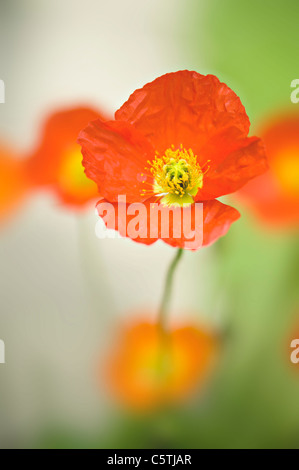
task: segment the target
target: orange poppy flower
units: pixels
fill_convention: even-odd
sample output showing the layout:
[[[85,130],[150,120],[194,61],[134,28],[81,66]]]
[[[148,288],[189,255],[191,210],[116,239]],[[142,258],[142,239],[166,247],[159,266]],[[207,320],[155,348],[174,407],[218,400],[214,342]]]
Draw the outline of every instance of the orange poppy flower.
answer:
[[[81,128],[91,120],[104,118],[97,112],[88,108],[74,108],[56,112],[49,117],[45,124],[40,144],[29,158],[27,164],[28,176],[35,187],[49,187],[55,192],[61,202],[69,206],[78,207],[82,206],[95,198],[98,194],[97,187],[95,183],[86,177],[82,164],[82,157],[79,146],[76,142],[77,136]]]
[[[158,324],[140,320],[123,329],[116,347],[109,359],[107,367],[108,374],[108,384],[114,396],[125,405],[140,410],[151,409],[157,406],[182,400],[187,397],[204,382],[208,372],[211,368],[217,348],[217,339],[210,333],[190,325],[172,329],[164,336]]]
[[[231,223],[238,219],[240,215],[235,209],[219,202],[216,198],[236,191],[251,179],[265,171],[267,165],[263,146],[259,138],[254,137],[248,138],[250,123],[244,108],[236,94],[212,75],[204,76],[194,72],[181,71],[164,75],[134,92],[126,103],[116,112],[114,121],[104,122],[97,120],[90,123],[79,135],[78,142],[82,145],[83,163],[87,176],[97,183],[101,196],[110,203],[116,205],[119,195],[126,195],[126,204],[143,202],[150,214],[150,206],[154,201],[170,210],[176,208],[183,216],[187,208],[195,203],[202,203],[203,211],[203,245],[209,244],[226,233]],[[188,236],[161,238],[159,224],[157,237],[140,237],[135,240],[151,245],[158,237],[175,247],[185,247]],[[195,209],[191,208],[192,221]]]
[[[269,162],[270,171],[251,182],[242,189],[237,195],[248,204],[264,222],[272,226],[299,227],[299,119],[299,114],[289,114],[272,120],[267,124],[262,132],[263,139],[265,143]]]
[[[0,224],[13,212],[24,197],[28,189],[28,184],[24,164],[24,160],[20,159],[4,146],[0,146]]]

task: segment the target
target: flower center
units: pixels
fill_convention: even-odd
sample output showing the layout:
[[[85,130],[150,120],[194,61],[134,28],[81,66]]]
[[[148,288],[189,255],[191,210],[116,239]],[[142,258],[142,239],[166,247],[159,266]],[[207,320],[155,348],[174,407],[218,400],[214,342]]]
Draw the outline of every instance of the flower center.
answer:
[[[161,157],[157,151],[156,156],[152,162],[147,162],[151,165],[149,170],[154,180],[153,191],[157,196],[163,196],[161,203],[167,206],[180,206],[192,204],[194,201],[194,197],[203,186],[203,179],[204,175],[209,169],[206,163],[203,168],[197,163],[197,157],[191,149],[187,150],[181,145],[180,149],[175,149],[174,146],[166,150],[164,155]]]

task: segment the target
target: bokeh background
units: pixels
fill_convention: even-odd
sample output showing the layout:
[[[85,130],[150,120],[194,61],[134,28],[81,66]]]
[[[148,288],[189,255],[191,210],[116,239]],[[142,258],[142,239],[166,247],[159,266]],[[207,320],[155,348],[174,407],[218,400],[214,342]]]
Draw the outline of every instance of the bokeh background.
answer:
[[[267,227],[236,198],[235,205],[244,215],[217,244],[195,253],[186,253],[176,274],[171,313],[171,321],[207,324],[211,328],[224,333],[225,341],[220,350],[220,361],[204,391],[173,407],[146,414],[121,406],[111,395],[105,381],[99,384],[98,369],[116,340],[116,331],[123,321],[139,312],[149,312],[154,317],[160,300],[166,269],[174,253],[173,249],[160,242],[149,248],[124,239],[98,239],[95,234],[96,217],[93,203],[84,211],[70,210],[59,203],[52,192],[40,190],[31,192],[18,204],[10,218],[0,226],[0,336],[6,346],[6,364],[0,366],[0,447],[198,448],[270,448],[299,446],[299,367],[290,363],[290,339],[295,338],[299,317],[299,257],[298,232],[285,227]],[[6,103],[0,105],[1,139],[22,159],[37,144],[44,119],[52,112],[65,107],[84,105],[112,114],[135,89],[165,73],[182,69],[215,74],[241,97],[251,120],[253,134],[264,120],[289,108],[299,113],[299,105],[290,103],[291,81],[298,78],[299,34],[298,27],[299,5],[296,0],[254,0],[250,2],[231,0],[100,1],[96,0],[0,0],[0,77],[6,85]]]

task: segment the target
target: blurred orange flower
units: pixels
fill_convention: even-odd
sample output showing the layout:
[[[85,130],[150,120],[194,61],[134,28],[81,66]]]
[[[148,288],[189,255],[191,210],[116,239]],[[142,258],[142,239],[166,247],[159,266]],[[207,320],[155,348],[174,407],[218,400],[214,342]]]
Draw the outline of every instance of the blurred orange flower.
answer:
[[[28,183],[23,159],[19,158],[3,145],[0,145],[0,223],[2,223],[17,207],[24,197],[28,189]]]
[[[35,187],[49,187],[56,193],[61,202],[70,206],[79,207],[83,205],[97,197],[98,193],[96,184],[85,175],[82,165],[82,157],[79,146],[76,142],[78,134],[82,127],[92,120],[105,118],[100,113],[88,108],[81,107],[58,111],[51,115],[46,122],[43,131],[41,141],[38,147],[29,158],[27,164],[28,177]]]
[[[270,171],[249,182],[238,194],[257,214],[263,221],[271,225],[294,227],[299,227],[299,114],[288,114],[277,118],[268,122],[261,134],[266,147],[270,167]]]
[[[217,341],[215,336],[199,328],[189,325],[178,328],[172,329],[166,334],[161,331],[159,324],[146,321],[139,321],[126,327],[122,331],[116,347],[108,362],[108,382],[112,392],[123,404],[138,410],[151,409],[159,405],[182,400],[186,397],[203,382],[212,365],[217,347]]]

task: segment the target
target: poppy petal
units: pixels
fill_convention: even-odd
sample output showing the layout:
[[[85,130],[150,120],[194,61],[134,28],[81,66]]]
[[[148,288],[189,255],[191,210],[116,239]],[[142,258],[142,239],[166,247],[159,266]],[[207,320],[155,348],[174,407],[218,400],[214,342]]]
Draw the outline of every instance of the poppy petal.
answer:
[[[125,195],[128,202],[141,201],[146,199],[140,195],[145,186],[142,184],[143,178],[143,173],[148,160],[153,158],[154,152],[152,147],[145,137],[131,125],[126,122],[113,121],[103,122],[99,119],[90,123],[79,135],[78,142],[82,146],[83,164],[87,176],[97,183],[100,194],[107,199],[112,202],[117,200],[118,195]]]
[[[288,111],[287,113],[268,118],[261,128],[261,134],[267,150],[267,154],[270,168],[267,173],[251,181],[235,195],[238,198],[252,209],[259,216],[261,221],[277,229],[297,229],[299,224],[299,188],[298,184],[299,172],[299,117],[297,113]]]
[[[98,196],[97,186],[85,176],[82,164],[82,157],[79,145],[75,143],[79,132],[90,121],[103,116],[96,111],[92,109],[84,107],[77,107],[58,111],[50,115],[46,121],[42,133],[41,140],[37,148],[28,158],[26,164],[26,170],[31,184],[36,187],[50,187],[63,203],[69,206],[78,207],[83,205]]]
[[[180,207],[170,208],[158,203],[152,198],[143,203],[129,204],[122,202],[112,204],[105,200],[100,200],[97,206],[99,215],[103,218],[107,228],[117,230],[121,236],[130,238],[137,242],[150,245],[161,239],[168,244],[174,247],[195,250],[213,243],[220,237],[226,234],[231,224],[237,220],[240,216],[239,211],[216,200],[206,201],[202,203],[193,204],[187,207]]]
[[[226,156],[218,165],[214,166],[212,160],[210,169],[204,177],[204,181],[203,188],[199,190],[195,198],[196,201],[213,199],[235,192],[243,186],[250,180],[262,174],[268,169],[268,165],[266,155],[265,148],[261,140],[255,137],[250,137],[237,142],[237,148],[233,152],[231,147]],[[221,156],[221,147],[219,147],[219,152]]]
[[[24,159],[19,158],[15,155],[2,144],[0,146],[0,225],[11,215],[25,197],[25,196],[29,190],[29,186],[24,169]]]
[[[198,73],[185,70],[164,75],[134,92],[129,99],[114,115],[117,120],[127,121],[134,125],[152,144],[156,151],[163,152],[172,145],[178,148],[181,144],[186,148],[191,148],[197,156],[200,164],[206,163],[201,160],[201,150],[208,141],[217,135],[229,130],[234,139],[247,137],[249,131],[250,123],[244,108],[238,96],[226,85],[220,82],[217,77],[210,75],[205,76]]]
[[[282,193],[279,186],[271,173],[269,172],[253,180],[234,196],[236,202],[239,200],[259,217],[260,221],[272,228],[281,229],[290,228],[299,229],[299,203],[298,199],[292,198]]]

